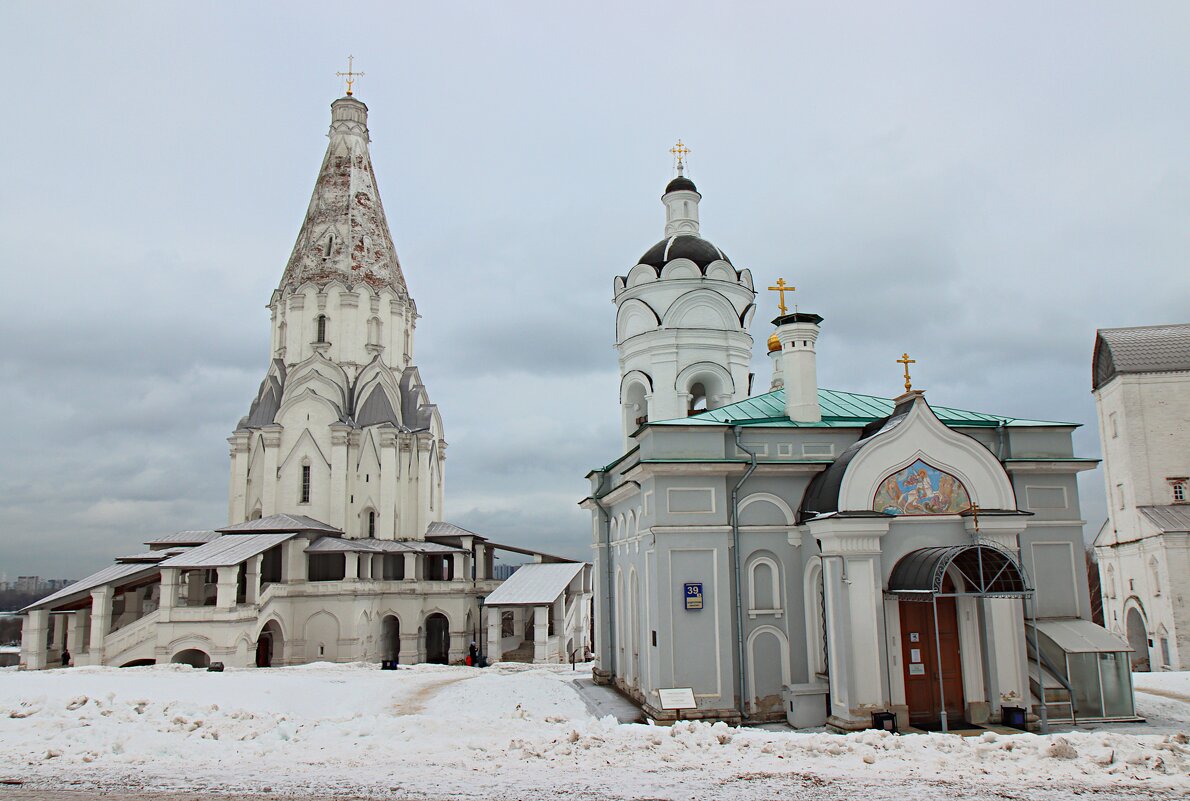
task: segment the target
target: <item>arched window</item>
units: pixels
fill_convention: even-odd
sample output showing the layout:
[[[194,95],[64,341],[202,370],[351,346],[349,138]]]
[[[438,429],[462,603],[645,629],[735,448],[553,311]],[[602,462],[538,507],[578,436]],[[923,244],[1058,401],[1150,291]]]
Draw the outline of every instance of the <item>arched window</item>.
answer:
[[[1151,557],[1149,561],[1149,570],[1150,570],[1153,593],[1156,597],[1161,594],[1161,584],[1159,572],[1159,565],[1156,557]]]
[[[326,315],[319,314],[316,319],[316,343],[325,343],[327,334],[327,319]]]
[[[1106,596],[1109,598],[1116,598],[1115,572],[1113,565],[1107,565],[1105,572],[1106,582]]]
[[[277,346],[276,345],[278,351],[285,349],[287,336],[287,325],[285,321],[281,321],[278,327]]]
[[[301,469],[300,498],[300,503],[306,504],[310,502],[311,482],[311,468],[309,464],[302,464]]]
[[[378,317],[373,317],[369,319],[367,329],[367,344],[375,346],[381,344],[382,323]]]
[[[369,510],[367,514],[367,536],[370,538],[374,538],[376,529],[376,514],[374,510]]]

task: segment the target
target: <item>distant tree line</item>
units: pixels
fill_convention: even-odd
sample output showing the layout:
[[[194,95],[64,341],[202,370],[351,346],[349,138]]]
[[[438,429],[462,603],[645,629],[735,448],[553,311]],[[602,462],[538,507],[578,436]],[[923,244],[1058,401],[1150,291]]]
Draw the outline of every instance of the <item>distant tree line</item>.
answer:
[[[45,597],[48,593],[44,591],[27,592],[9,589],[11,590],[0,590],[0,613],[5,612],[15,612]]]
[[[0,590],[0,612],[14,612],[44,597],[45,592],[25,592],[13,590]],[[22,624],[22,617],[0,617],[0,645],[20,644]]]

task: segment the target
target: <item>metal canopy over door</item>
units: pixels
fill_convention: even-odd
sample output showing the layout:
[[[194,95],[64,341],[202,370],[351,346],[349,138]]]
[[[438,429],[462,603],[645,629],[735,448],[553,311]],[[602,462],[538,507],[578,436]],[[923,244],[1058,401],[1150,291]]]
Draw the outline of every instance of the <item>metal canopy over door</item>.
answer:
[[[962,719],[964,702],[958,632],[957,597],[986,598],[1025,598],[1033,595],[1020,565],[1013,553],[989,543],[978,541],[974,544],[923,548],[906,554],[895,565],[888,581],[887,593],[899,600],[907,700],[911,721],[927,725],[938,719],[944,732],[948,729],[948,718],[956,714]],[[1041,691],[1042,731],[1047,732],[1044,686]],[[949,570],[962,580],[963,590],[957,592]],[[927,700],[926,683],[934,685]],[[923,682],[922,677],[932,677],[932,682]]]
[[[906,696],[910,725],[931,727],[940,723],[944,705],[949,721],[963,720],[964,714],[964,701],[956,599],[952,596],[938,598],[936,604],[914,603],[900,603],[902,643]],[[953,584],[947,576],[942,592],[954,593]],[[935,607],[937,614],[937,631],[935,631]]]

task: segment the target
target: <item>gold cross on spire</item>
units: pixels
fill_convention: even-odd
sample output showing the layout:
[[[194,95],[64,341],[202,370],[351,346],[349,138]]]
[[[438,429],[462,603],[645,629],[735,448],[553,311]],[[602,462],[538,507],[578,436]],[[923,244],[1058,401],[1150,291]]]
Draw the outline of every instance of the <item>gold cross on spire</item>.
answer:
[[[352,88],[355,78],[363,76],[364,72],[357,72],[353,71],[353,56],[349,54],[349,66],[347,72],[336,72],[337,76],[346,78],[346,96],[353,96],[353,90]]]
[[[910,359],[907,353],[904,353],[901,359],[896,360],[896,362],[904,366],[905,388],[906,392],[910,391],[912,387],[909,369],[909,364],[915,364],[917,360]]]
[[[788,286],[783,278],[778,278],[775,286],[768,287],[768,291],[775,291],[779,293],[779,300],[778,307],[782,316],[786,315],[788,311],[785,302],[785,292],[795,292],[797,287]]]
[[[684,168],[684,162],[685,156],[691,152],[689,148],[685,146],[680,138],[675,145],[669,151],[675,156],[677,163],[677,170],[679,175],[683,174]]]

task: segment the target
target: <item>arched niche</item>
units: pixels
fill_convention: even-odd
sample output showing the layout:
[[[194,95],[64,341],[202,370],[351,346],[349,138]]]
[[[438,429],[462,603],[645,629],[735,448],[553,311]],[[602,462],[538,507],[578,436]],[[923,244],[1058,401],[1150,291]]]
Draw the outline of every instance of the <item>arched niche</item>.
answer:
[[[718,292],[708,289],[699,289],[684,294],[671,304],[663,317],[662,322],[665,328],[699,328],[731,331],[740,330],[739,316],[730,300]]]
[[[620,342],[629,338],[658,328],[660,324],[660,319],[654,310],[645,302],[636,298],[631,298],[620,305],[617,311],[617,337]]]

